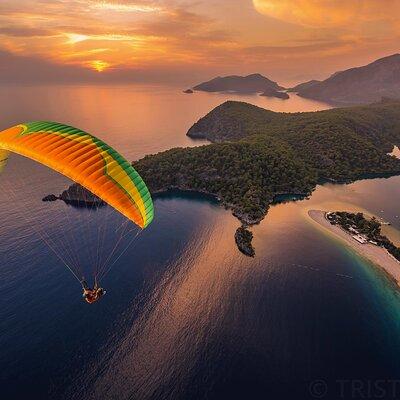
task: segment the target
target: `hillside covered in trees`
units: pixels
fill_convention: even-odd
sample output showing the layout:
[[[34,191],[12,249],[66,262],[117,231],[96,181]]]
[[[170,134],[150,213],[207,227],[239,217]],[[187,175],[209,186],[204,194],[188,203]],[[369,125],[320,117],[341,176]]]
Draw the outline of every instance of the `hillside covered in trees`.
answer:
[[[400,173],[400,160],[388,155],[395,145],[400,144],[400,102],[385,102],[373,105],[295,114],[276,113],[245,103],[229,101],[217,107],[190,128],[188,135],[195,138],[205,138],[214,143],[194,148],[177,148],[146,157],[133,164],[147,183],[152,192],[159,192],[171,189],[191,190],[213,194],[238,217],[242,222],[250,224],[259,222],[265,215],[269,205],[277,194],[309,194],[318,183],[326,181],[349,182],[363,177],[388,176]]]
[[[400,101],[389,101],[363,106],[293,114],[272,112],[246,103],[229,101],[215,108],[191,127],[188,132],[189,137],[208,139],[212,144],[191,148],[176,148],[153,155],[149,155],[133,163],[153,194],[174,190],[195,191],[213,195],[239,218],[245,228],[262,220],[275,197],[282,194],[309,195],[320,182],[350,182],[361,178],[385,176],[400,174],[400,160],[388,154],[395,145],[400,145]],[[240,238],[250,237],[241,232]],[[246,247],[251,248],[251,238]]]

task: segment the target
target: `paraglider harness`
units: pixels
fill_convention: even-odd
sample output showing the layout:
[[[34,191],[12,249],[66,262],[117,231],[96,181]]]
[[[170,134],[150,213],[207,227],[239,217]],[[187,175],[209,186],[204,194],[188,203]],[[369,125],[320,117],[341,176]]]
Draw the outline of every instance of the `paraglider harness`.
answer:
[[[95,283],[93,289],[90,288],[84,278],[83,278],[81,282],[83,290],[83,298],[87,303],[91,304],[99,300],[106,292],[103,288],[99,287],[98,288],[97,280],[95,280]]]

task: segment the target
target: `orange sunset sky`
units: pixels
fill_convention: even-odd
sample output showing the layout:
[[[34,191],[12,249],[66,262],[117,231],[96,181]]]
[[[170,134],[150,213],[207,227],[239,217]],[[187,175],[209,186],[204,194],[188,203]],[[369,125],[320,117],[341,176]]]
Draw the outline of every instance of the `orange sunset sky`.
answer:
[[[99,81],[174,82],[184,84],[193,84],[216,75],[241,74],[260,72],[284,85],[314,78],[325,78],[335,71],[367,63],[377,58],[400,51],[400,0],[158,0],[103,0],[0,0],[0,82],[62,82]]]

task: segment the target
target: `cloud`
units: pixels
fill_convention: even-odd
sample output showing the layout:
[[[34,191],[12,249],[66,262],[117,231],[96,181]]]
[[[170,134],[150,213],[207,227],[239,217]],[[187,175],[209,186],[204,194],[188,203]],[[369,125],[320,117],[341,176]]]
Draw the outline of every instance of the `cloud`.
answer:
[[[0,29],[0,35],[5,35],[11,37],[43,37],[51,35],[53,33],[49,30],[40,28],[33,27],[15,26],[1,26]]]
[[[92,8],[97,9],[118,12],[142,12],[144,13],[149,12],[162,11],[162,7],[158,6],[156,2],[142,1],[141,2],[135,1],[93,1]]]
[[[375,55],[379,56],[398,51],[400,28],[397,18],[400,0],[215,0],[211,2],[201,0],[0,0],[0,22],[1,80],[11,79],[38,80],[83,81],[131,81],[133,76],[146,80],[151,79],[169,81],[193,75],[191,81],[196,82],[195,76],[206,78],[219,74],[262,72],[277,79],[291,69],[304,68],[310,75],[317,64],[321,69],[320,74],[330,74],[335,70],[372,60]],[[290,66],[287,60],[295,60]],[[20,67],[25,63],[28,68]]]
[[[132,66],[121,65],[115,66],[109,69],[103,69],[104,72],[99,73],[99,69],[104,68],[103,61],[95,58],[91,61],[93,64],[89,69],[87,65],[73,64],[64,64],[51,61],[35,56],[30,56],[18,55],[5,51],[0,50],[0,83],[5,84],[10,83],[27,84],[60,83],[133,83],[138,82],[191,84],[200,79],[204,74],[204,67],[197,65],[193,65],[189,69],[187,64],[174,62],[151,65],[144,67],[140,65]]]
[[[278,58],[294,59],[299,57],[303,58],[306,56],[311,57],[317,55],[322,56],[338,54],[342,53],[353,47],[354,43],[350,41],[333,41],[331,42],[314,43],[292,46],[261,46],[247,47],[242,49],[242,53],[245,55],[260,59],[273,57]]]
[[[396,0],[294,0],[253,0],[254,8],[262,14],[287,22],[313,27],[323,28],[344,27],[348,27],[352,25],[359,26],[366,23],[384,21],[397,24],[400,13],[400,1]]]
[[[126,69],[146,68],[163,64],[169,65],[181,62],[190,64],[207,58],[208,52],[216,47],[231,46],[228,32],[218,26],[216,19],[191,11],[188,4],[184,7],[180,0],[159,1],[145,0],[128,1],[94,0],[21,0],[17,2],[13,0],[3,0],[0,4],[0,49],[19,55],[28,55],[56,63],[63,63],[102,71],[119,68],[123,65]]]
[[[66,65],[58,65],[46,60],[31,56],[22,56],[13,54],[9,52],[0,50],[0,82],[5,83],[12,82],[25,83],[38,82],[36,83],[49,82],[62,82],[83,81],[89,79],[90,75],[88,70]]]

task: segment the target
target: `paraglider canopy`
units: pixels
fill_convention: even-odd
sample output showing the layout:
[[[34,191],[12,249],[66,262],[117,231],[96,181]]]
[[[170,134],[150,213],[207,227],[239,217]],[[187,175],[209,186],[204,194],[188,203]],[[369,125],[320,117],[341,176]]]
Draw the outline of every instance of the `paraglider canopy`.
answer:
[[[151,196],[145,183],[130,163],[114,149],[96,137],[76,128],[54,122],[38,121],[18,125],[0,132],[0,175],[4,170],[11,151],[36,161],[54,170],[71,179],[98,197],[125,217],[126,222],[131,221],[141,230],[147,227],[153,219],[154,211]],[[81,275],[72,268],[70,263],[63,261],[80,282]],[[49,244],[50,248],[61,258],[60,254]],[[69,250],[71,258],[75,259],[76,255]],[[96,272],[94,279],[98,278]],[[43,239],[54,239],[53,237]],[[42,238],[42,233],[38,232]]]
[[[95,194],[140,227],[145,228],[153,220],[153,205],[150,193],[142,179],[129,162],[116,151],[105,143],[94,136],[73,127],[53,122],[38,121],[29,123],[21,124],[0,132],[0,173],[4,167],[10,151],[20,154],[39,162],[63,174]]]

